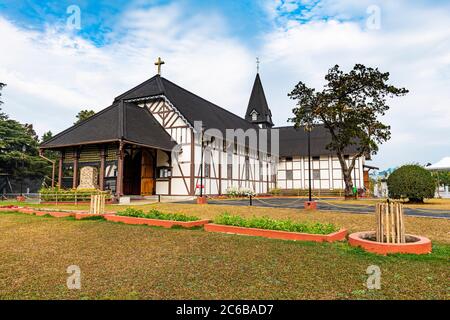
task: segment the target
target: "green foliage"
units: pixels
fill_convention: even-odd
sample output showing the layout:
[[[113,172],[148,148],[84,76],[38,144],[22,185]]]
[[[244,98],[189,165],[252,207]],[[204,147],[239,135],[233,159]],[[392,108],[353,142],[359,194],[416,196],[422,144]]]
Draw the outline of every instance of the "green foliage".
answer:
[[[180,221],[185,222],[192,221],[196,221],[200,218],[193,216],[188,216],[180,214],[169,214],[163,213],[155,209],[151,209],[147,214],[142,210],[131,208],[127,208],[126,210],[118,212],[117,215],[124,216],[143,218],[154,219],[165,220]]]
[[[224,213],[214,219],[214,223],[218,224],[235,226],[242,227],[254,228],[285,231],[305,233],[316,234],[329,234],[338,231],[338,228],[332,224],[312,223],[302,223],[294,222],[291,220],[274,220],[268,217],[255,217],[247,219],[237,215],[231,215],[228,213]]]
[[[10,119],[6,114],[0,112],[0,167],[3,173],[8,173],[15,177],[40,177],[47,175],[51,172],[51,165],[39,157],[38,150],[38,138],[34,130],[32,125],[26,124],[22,124],[15,120]]]
[[[341,163],[346,189],[346,195],[351,195],[353,185],[351,174],[357,158],[366,154],[376,154],[378,150],[378,145],[390,139],[390,126],[379,121],[380,116],[384,115],[389,108],[385,101],[389,97],[402,96],[409,92],[404,88],[397,88],[387,83],[389,79],[389,73],[383,73],[378,70],[357,63],[350,72],[344,73],[337,65],[330,69],[325,77],[326,83],[324,89],[319,92],[306,86],[303,82],[299,82],[288,96],[296,102],[296,106],[293,110],[294,117],[288,120],[294,122],[296,127],[307,126],[320,123],[330,132],[331,142],[327,145],[327,149],[336,153]],[[352,145],[356,146],[357,151],[353,156],[348,166],[344,158],[345,149]]]
[[[409,199],[410,202],[416,202],[421,203],[426,198],[433,198],[436,187],[436,183],[430,172],[418,165],[405,165],[398,168],[391,173],[387,180],[387,182],[389,193],[389,197],[396,199]]]
[[[272,188],[274,189],[270,189],[269,193],[276,196],[279,195],[281,195],[282,191],[280,188]]]
[[[436,183],[439,183],[439,185],[444,186],[450,186],[450,172],[437,172],[432,174],[435,177],[436,181]]]
[[[104,192],[94,189],[69,189],[47,188],[41,188],[39,192],[41,197],[41,200],[51,202],[59,201],[63,202],[86,201],[90,201],[91,195],[101,194],[102,193],[106,194],[106,201],[111,199],[111,192]]]
[[[77,119],[75,123],[74,121],[74,124],[77,124],[89,118],[95,114],[95,111],[91,110],[81,110],[76,116]]]

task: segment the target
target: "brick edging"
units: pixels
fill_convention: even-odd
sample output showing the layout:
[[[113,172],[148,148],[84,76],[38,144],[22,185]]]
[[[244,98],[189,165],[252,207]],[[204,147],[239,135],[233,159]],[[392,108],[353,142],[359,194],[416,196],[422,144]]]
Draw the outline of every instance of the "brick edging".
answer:
[[[411,254],[426,254],[431,253],[432,249],[432,245],[431,241],[427,238],[422,236],[412,235],[408,234],[407,236],[411,236],[420,239],[416,242],[404,243],[396,244],[398,243],[383,243],[367,240],[361,237],[370,233],[375,233],[372,231],[364,231],[360,232],[353,233],[349,235],[349,244],[354,247],[360,247],[369,252],[384,255],[396,253]]]
[[[347,233],[347,229],[342,229],[336,232],[327,235],[303,233],[283,231],[241,227],[225,225],[215,224],[211,223],[205,225],[205,231],[214,232],[236,234],[254,236],[258,236],[267,238],[287,240],[302,241],[325,242],[331,242],[345,240]]]
[[[132,217],[115,215],[113,214],[107,214],[104,216],[106,220],[116,222],[121,222],[126,224],[139,225],[159,226],[161,227],[170,228],[174,226],[180,226],[186,228],[190,228],[203,226],[210,222],[210,220],[203,219],[203,220],[190,221],[186,222],[181,221],[167,220],[155,219]]]

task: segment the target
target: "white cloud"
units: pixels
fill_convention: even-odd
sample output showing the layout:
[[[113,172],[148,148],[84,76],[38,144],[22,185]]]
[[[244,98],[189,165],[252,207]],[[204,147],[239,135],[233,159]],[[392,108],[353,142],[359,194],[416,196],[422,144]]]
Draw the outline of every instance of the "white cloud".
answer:
[[[57,26],[48,26],[44,32],[32,31],[18,28],[11,22],[0,16],[0,27],[2,38],[0,49],[2,56],[0,67],[0,80],[8,84],[3,93],[4,110],[15,118],[23,122],[32,122],[40,134],[49,129],[56,133],[71,125],[77,112],[83,108],[92,108],[98,111],[108,106],[114,97],[153,76],[156,71],[154,64],[155,59],[160,56],[167,62],[163,67],[163,76],[204,97],[239,114],[245,112],[254,70],[254,58],[240,42],[228,35],[223,21],[219,16],[212,14],[205,16],[197,15],[186,17],[182,6],[174,4],[142,10],[131,10],[125,13],[112,32],[107,35],[110,44],[99,47]]]
[[[9,84],[3,91],[4,110],[21,121],[34,123],[39,133],[50,130],[57,132],[70,125],[80,108],[92,108],[98,111],[109,105],[114,97],[154,75],[155,71],[154,61],[159,55],[167,62],[163,67],[163,76],[211,101],[240,115],[245,112],[255,71],[255,56],[260,55],[262,81],[277,125],[284,125],[291,114],[293,103],[286,95],[299,80],[316,87],[323,86],[323,77],[329,68],[336,63],[349,70],[356,62],[378,67],[383,71],[390,71],[392,84],[410,89],[408,96],[393,100],[386,121],[392,125],[393,139],[382,147],[374,163],[383,167],[416,161],[422,163],[435,161],[449,153],[450,141],[448,134],[450,126],[450,37],[449,4],[443,1],[432,6],[427,2],[409,1],[329,0],[275,1],[264,2],[268,17],[273,26],[272,30],[260,37],[260,48],[248,49],[246,41],[232,34],[224,19],[215,12],[202,12],[189,16],[179,3],[145,9],[130,9],[122,15],[112,32],[106,35],[109,44],[98,48],[90,42],[55,26],[48,26],[44,32],[21,29],[0,16],[1,43],[0,80]],[[374,4],[381,8],[381,30],[366,30],[367,7]]]
[[[275,123],[281,123],[291,116],[292,103],[285,94],[300,80],[319,89],[324,83],[324,76],[328,68],[337,63],[344,69],[349,70],[356,62],[379,67],[381,71],[389,71],[391,75],[391,83],[408,88],[410,92],[407,96],[390,101],[391,109],[385,118],[386,122],[392,125],[392,139],[382,147],[373,161],[383,167],[416,161],[423,163],[435,161],[450,153],[450,140],[448,136],[450,124],[450,22],[447,17],[449,11],[417,5],[412,1],[376,1],[381,10],[381,29],[377,31],[366,29],[364,19],[341,21],[329,17],[355,16],[367,14],[365,5],[370,5],[371,1],[341,1],[324,0],[312,10],[312,15],[318,18],[307,22],[290,17],[286,20],[277,20],[278,28],[266,36],[262,57],[269,61],[265,78],[274,79],[265,82],[266,86],[272,88],[267,97],[273,109],[276,104]],[[284,15],[277,6],[266,6],[274,10],[271,15]],[[327,15],[328,20],[320,19]]]

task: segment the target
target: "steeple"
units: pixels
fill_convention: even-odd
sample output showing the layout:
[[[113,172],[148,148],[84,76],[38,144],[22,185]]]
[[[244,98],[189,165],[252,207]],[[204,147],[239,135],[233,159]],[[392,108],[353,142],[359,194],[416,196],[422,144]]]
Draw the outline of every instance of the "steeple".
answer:
[[[256,76],[250,98],[245,116],[245,119],[250,122],[260,125],[260,127],[265,128],[270,128],[274,125],[272,121],[272,115],[267,102],[264,92],[260,77],[258,72]],[[259,68],[259,62],[258,65]]]

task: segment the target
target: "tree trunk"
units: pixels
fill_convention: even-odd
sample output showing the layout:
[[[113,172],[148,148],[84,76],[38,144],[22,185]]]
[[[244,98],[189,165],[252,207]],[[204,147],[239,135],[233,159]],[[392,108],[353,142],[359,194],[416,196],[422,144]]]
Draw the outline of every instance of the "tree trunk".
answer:
[[[354,198],[353,189],[353,184],[351,176],[352,175],[348,172],[343,172],[344,181],[345,185],[345,199],[347,200],[353,198]]]

